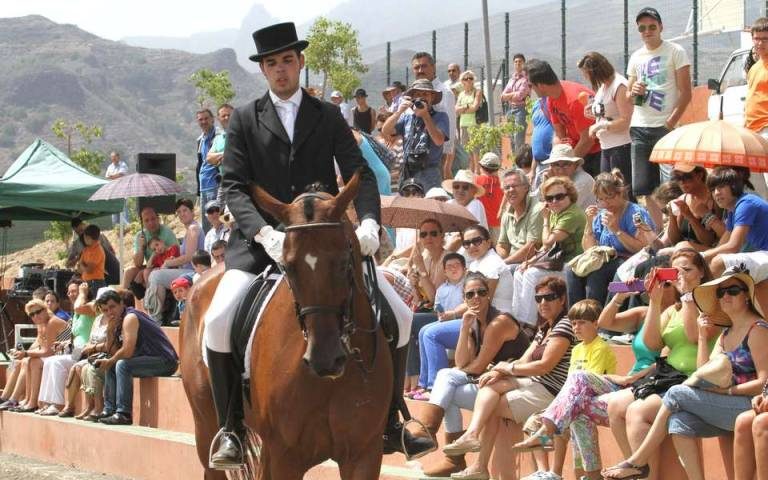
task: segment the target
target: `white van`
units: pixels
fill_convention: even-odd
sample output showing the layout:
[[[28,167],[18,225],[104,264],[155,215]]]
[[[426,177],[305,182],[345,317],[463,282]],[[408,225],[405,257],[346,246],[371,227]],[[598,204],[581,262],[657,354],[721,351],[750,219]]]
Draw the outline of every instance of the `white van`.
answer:
[[[708,119],[713,120],[718,119],[722,108],[723,119],[728,122],[740,126],[744,126],[744,118],[745,102],[747,91],[747,75],[744,69],[745,62],[751,50],[750,48],[743,48],[733,52],[725,66],[718,80],[708,79],[708,88],[714,92],[708,99]]]

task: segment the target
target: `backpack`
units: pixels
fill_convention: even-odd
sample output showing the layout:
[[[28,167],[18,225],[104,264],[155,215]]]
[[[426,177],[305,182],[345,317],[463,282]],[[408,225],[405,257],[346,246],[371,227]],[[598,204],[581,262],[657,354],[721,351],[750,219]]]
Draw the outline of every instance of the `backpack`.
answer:
[[[481,92],[482,98],[481,104],[475,114],[476,123],[480,124],[489,122],[488,104],[484,95]]]

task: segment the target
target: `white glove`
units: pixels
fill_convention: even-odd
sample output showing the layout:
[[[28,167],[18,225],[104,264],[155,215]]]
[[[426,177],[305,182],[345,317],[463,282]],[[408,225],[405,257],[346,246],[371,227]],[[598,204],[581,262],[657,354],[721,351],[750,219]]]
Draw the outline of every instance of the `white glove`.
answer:
[[[361,252],[363,256],[373,256],[380,246],[379,239],[379,226],[376,221],[370,218],[365,218],[355,232],[358,238]]]
[[[278,263],[282,263],[283,245],[285,233],[274,230],[273,226],[265,225],[254,237],[255,241],[262,245],[269,257]]]

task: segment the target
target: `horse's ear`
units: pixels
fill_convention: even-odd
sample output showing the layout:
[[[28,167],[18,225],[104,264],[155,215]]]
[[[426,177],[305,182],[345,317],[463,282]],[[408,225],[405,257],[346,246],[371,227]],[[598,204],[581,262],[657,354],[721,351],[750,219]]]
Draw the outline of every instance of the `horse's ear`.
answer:
[[[255,184],[249,184],[251,198],[254,204],[265,211],[277,220],[284,223],[286,219],[289,205],[281,202],[272,196],[263,188]]]
[[[334,219],[341,219],[349,204],[357,195],[360,185],[360,180],[361,172],[359,168],[342,190],[332,201],[333,205],[333,209],[330,216]]]

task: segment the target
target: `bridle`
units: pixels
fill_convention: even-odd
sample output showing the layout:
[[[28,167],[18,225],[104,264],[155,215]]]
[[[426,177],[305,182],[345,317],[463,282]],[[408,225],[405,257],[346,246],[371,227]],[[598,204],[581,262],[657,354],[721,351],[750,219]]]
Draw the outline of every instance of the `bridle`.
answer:
[[[345,277],[350,287],[347,296],[341,304],[334,305],[330,304],[324,305],[301,305],[294,294],[294,307],[305,342],[308,337],[305,316],[316,314],[327,314],[336,316],[339,320],[340,340],[345,353],[354,359],[364,373],[370,373],[375,363],[378,343],[375,335],[378,328],[378,323],[374,318],[374,326],[370,329],[363,329],[358,327],[354,319],[354,293],[359,286],[356,281],[354,274],[354,259],[351,241],[346,239],[347,246],[346,251],[348,259],[345,266]],[[373,335],[374,351],[369,368],[364,365],[359,348],[353,347],[351,343],[351,337],[359,330],[364,333],[369,333]],[[285,233],[307,230],[328,229],[339,229],[344,230],[346,224],[340,222],[321,222],[292,225],[285,227]],[[293,292],[298,292],[286,271],[285,276],[289,287]],[[308,197],[325,198],[313,193],[305,193],[295,200]]]

